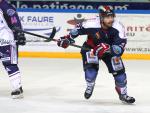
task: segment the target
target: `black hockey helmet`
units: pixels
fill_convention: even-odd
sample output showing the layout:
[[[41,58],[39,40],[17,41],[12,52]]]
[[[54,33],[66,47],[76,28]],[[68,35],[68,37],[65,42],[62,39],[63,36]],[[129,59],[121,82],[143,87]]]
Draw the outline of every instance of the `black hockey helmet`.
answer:
[[[112,7],[110,6],[101,6],[99,9],[100,18],[101,17],[103,17],[111,15],[114,17],[115,17],[115,13]]]

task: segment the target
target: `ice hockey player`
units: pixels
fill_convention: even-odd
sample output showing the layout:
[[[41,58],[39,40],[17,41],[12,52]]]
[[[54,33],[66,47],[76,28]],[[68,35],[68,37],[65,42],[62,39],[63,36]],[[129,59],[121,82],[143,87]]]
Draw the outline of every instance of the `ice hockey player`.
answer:
[[[85,79],[87,83],[87,87],[84,95],[86,99],[90,98],[94,89],[95,83],[99,68],[99,60],[102,60],[106,65],[109,71],[113,75],[115,83],[115,88],[119,96],[119,98],[122,102],[129,103],[134,103],[135,99],[132,97],[128,96],[127,91],[127,76],[125,72],[125,68],[122,60],[121,57],[124,51],[124,50],[127,40],[125,36],[125,31],[124,27],[120,22],[115,19],[115,14],[112,8],[108,6],[102,6],[99,11],[99,17],[97,18],[88,20],[77,27],[70,32],[69,35],[60,38],[58,42],[58,46],[65,48],[67,48],[70,44],[75,42],[74,39],[75,38],[80,35],[87,35],[87,40],[83,45],[83,47],[90,48],[91,50],[92,51],[81,49],[82,58],[83,60],[83,64],[85,75]]]
[[[13,26],[14,27],[22,28],[21,25],[18,15],[15,8],[5,0],[0,0],[0,58],[2,61],[2,63],[6,70],[9,76],[10,82],[12,89],[11,95],[13,99],[18,98],[22,98],[23,96],[23,91],[21,81],[21,75],[17,64],[18,62],[18,45],[25,45],[25,39],[26,41],[24,34],[13,30]]]

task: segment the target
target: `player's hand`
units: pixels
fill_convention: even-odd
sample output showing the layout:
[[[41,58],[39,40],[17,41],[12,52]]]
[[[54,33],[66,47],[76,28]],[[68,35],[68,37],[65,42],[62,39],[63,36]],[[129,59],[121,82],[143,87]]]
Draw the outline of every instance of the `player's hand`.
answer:
[[[110,53],[110,45],[109,45],[105,43],[101,43],[93,49],[93,50],[94,55],[99,56],[97,57],[101,59],[106,53]]]
[[[18,32],[16,36],[17,41],[17,45],[22,45],[22,46],[26,44],[26,39],[24,33],[20,32]]]
[[[63,48],[67,48],[70,44],[75,43],[75,40],[74,39],[69,36],[71,35],[66,35],[68,36],[60,37],[60,38],[57,43],[57,45]]]

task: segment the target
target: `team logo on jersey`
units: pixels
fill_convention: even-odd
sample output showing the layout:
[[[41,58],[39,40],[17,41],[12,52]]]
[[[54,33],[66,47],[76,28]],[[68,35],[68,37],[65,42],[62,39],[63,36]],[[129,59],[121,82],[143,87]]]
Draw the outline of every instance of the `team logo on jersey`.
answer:
[[[7,12],[7,13],[9,16],[13,16],[14,15],[16,11],[12,9],[8,9]]]
[[[97,39],[100,39],[101,37],[98,31],[95,35]]]
[[[114,61],[116,64],[119,63],[120,59],[121,58],[116,57],[114,60]]]

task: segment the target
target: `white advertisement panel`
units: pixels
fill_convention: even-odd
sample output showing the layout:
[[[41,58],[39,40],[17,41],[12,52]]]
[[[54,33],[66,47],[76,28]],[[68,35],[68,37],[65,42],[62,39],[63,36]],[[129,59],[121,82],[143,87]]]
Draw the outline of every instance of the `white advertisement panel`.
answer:
[[[55,39],[65,35],[69,33],[69,30],[74,28],[75,24],[76,23],[81,22],[87,19],[93,18],[94,17],[98,15],[95,13],[79,13],[61,12],[19,12],[19,15],[24,29],[27,31],[35,33],[46,36],[48,37],[50,34],[53,26],[56,26],[57,31]],[[136,53],[149,54],[150,52],[150,24],[149,17],[150,19],[150,14],[117,14],[117,16],[118,20],[122,22],[126,29],[126,34],[128,39],[128,43],[126,47],[126,53]],[[20,48],[20,51],[43,52],[78,52],[81,50],[80,49],[72,47],[66,48],[68,49],[63,49],[57,46],[56,42],[30,42],[25,46]],[[76,44],[81,45],[82,45],[85,40],[86,40],[86,36],[81,36],[76,39]],[[25,35],[29,41],[30,39],[35,40],[42,40],[38,38],[29,35]]]
[[[118,14],[118,16],[117,16],[119,20],[123,23],[126,29],[126,35],[128,39],[128,43],[126,47],[126,53],[138,53],[149,54],[150,52],[150,24],[149,17],[150,19],[150,14]]]

